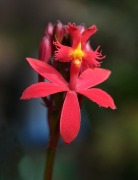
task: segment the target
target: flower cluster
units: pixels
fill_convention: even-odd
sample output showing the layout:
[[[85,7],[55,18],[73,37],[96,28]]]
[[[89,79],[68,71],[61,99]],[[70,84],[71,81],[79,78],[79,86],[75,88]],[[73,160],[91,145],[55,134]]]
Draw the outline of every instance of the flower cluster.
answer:
[[[74,24],[74,26],[69,23],[68,22],[68,26],[67,25],[66,29],[70,34],[72,38],[72,45],[71,47],[65,46],[59,43],[58,40],[54,43],[56,45],[57,49],[55,59],[56,60],[63,62],[69,62],[73,60],[79,60],[76,62],[81,63],[82,63],[82,66],[87,67],[95,68],[96,67],[100,67],[100,62],[96,61],[102,59],[106,56],[102,57],[101,51],[99,54],[98,50],[100,47],[100,46],[94,51],[88,51],[86,48],[85,50],[86,42],[97,30],[95,25],[91,26],[90,28],[86,29],[81,33],[80,32],[78,27]]]
[[[100,106],[107,108],[116,109],[114,102],[111,96],[104,91],[98,88],[92,88],[101,83],[107,79],[112,71],[100,68],[100,64],[102,63],[98,61],[102,59],[106,56],[102,56],[101,52],[98,52],[99,46],[94,52],[92,49],[88,41],[87,41],[97,30],[96,26],[94,25],[87,29],[85,29],[84,23],[77,27],[74,23],[72,26],[69,22],[67,26],[63,26],[59,20],[55,25],[49,24],[45,31],[45,35],[41,41],[39,51],[39,60],[34,59],[30,58],[26,58],[31,67],[39,74],[39,83],[34,84],[27,88],[23,93],[21,99],[26,99],[43,97],[44,101],[50,112],[55,103],[58,110],[58,104],[56,104],[56,99],[53,104],[45,97],[51,94],[50,98],[53,98],[53,94],[60,92],[67,92],[62,94],[61,101],[64,101],[62,107],[60,121],[60,134],[65,144],[68,144],[74,140],[78,133],[80,128],[80,108],[81,104],[79,99],[78,101],[78,93],[81,97],[85,96]],[[44,78],[48,80],[50,82],[44,82]],[[53,59],[53,53],[55,53],[54,62]],[[53,38],[55,40],[53,44],[52,43]],[[56,61],[60,61],[59,63]],[[61,62],[63,62],[61,66]],[[57,49],[56,51],[55,46]]]

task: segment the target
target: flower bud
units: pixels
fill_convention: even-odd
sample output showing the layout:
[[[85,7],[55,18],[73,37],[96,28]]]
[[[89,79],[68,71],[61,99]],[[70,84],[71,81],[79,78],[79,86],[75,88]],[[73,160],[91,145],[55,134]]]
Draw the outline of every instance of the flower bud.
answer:
[[[42,39],[40,43],[39,50],[39,60],[40,60],[46,63],[50,63],[49,62],[52,56],[53,50],[52,38],[47,34],[42,38]]]
[[[52,23],[48,23],[48,25],[46,29],[45,30],[44,35],[48,35],[47,34],[50,36],[53,36],[53,31],[54,27]]]
[[[55,34],[56,36],[56,37],[60,44],[62,42],[64,35],[64,31],[65,33],[64,28],[61,22],[58,20],[55,25],[54,28],[54,34],[53,32],[54,36],[53,38],[55,38]]]
[[[70,35],[69,32],[65,29],[64,30],[64,35],[67,40]]]
[[[90,41],[87,41],[85,45],[85,50],[88,51],[93,51],[93,50],[90,44]]]
[[[62,43],[67,46],[71,46],[72,42],[71,36],[67,30],[65,28],[67,26],[64,26],[64,36]]]
[[[79,30],[79,31],[81,35],[86,28],[84,23],[80,24],[79,26],[77,26]]]

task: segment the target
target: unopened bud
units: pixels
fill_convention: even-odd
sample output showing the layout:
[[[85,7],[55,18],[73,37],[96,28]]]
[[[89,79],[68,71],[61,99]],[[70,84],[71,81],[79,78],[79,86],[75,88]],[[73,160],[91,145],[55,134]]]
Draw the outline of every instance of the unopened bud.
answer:
[[[93,50],[90,44],[90,41],[87,41],[85,45],[85,50],[88,51],[93,51]]]
[[[81,35],[86,28],[84,23],[80,24],[79,26],[77,26],[79,30],[79,31]]]
[[[69,32],[65,29],[64,30],[64,35],[67,40],[70,35]]]
[[[64,31],[65,33],[64,28],[61,22],[58,20],[55,25],[54,28],[54,33],[53,34],[55,39],[55,34],[57,39],[60,43],[61,43],[63,39],[64,35]]]
[[[40,43],[39,50],[39,60],[40,60],[46,63],[50,63],[49,62],[52,56],[53,50],[52,38],[47,34],[48,35],[45,35],[42,39]]]
[[[45,30],[44,34],[47,35],[48,33],[49,36],[53,36],[53,31],[54,27],[52,23],[48,23],[48,25],[46,29]]]

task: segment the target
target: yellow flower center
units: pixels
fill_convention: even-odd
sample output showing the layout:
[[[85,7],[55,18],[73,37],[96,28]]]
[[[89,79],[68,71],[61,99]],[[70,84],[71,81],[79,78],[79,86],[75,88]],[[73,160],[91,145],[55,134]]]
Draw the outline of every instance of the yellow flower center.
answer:
[[[80,66],[81,62],[79,59],[75,59],[74,63],[76,66]]]
[[[71,55],[72,59],[80,59],[81,60],[84,54],[82,50],[81,49],[81,43],[79,43],[76,49],[72,51],[71,49]]]

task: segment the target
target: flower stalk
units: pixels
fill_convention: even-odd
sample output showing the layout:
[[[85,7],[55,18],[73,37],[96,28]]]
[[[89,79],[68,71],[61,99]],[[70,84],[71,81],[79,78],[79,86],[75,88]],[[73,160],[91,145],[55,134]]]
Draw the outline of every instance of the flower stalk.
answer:
[[[48,146],[46,156],[46,163],[45,167],[44,180],[52,180],[52,175],[54,162],[56,150],[58,142],[60,135],[59,123],[60,121],[60,116],[59,116],[55,124],[54,130],[53,131],[50,135]]]
[[[102,51],[98,52],[100,46],[94,51],[91,47],[88,40],[92,35],[96,33],[97,29],[95,25],[91,26],[90,28],[86,29],[84,24],[77,26],[73,24],[68,23],[68,26],[63,26],[61,22],[57,21],[56,25],[49,24],[45,31],[44,36],[40,42],[39,51],[39,60],[34,59],[30,58],[26,58],[31,67],[38,73],[39,77],[39,82],[28,87],[23,93],[21,99],[25,99],[36,98],[42,97],[46,106],[48,110],[48,114],[47,116],[50,134],[49,137],[49,141],[47,151],[46,163],[45,167],[44,180],[52,180],[52,175],[53,167],[55,156],[57,146],[60,135],[63,140],[65,144],[69,144],[75,139],[79,132],[81,119],[80,109],[82,105],[83,100],[83,96],[85,96],[100,106],[107,108],[116,109],[114,102],[111,96],[104,91],[98,88],[93,87],[105,81],[110,75],[112,71],[100,68],[101,60],[106,57],[102,55]],[[45,79],[49,81],[45,83]],[[54,42],[52,41],[57,40]]]

